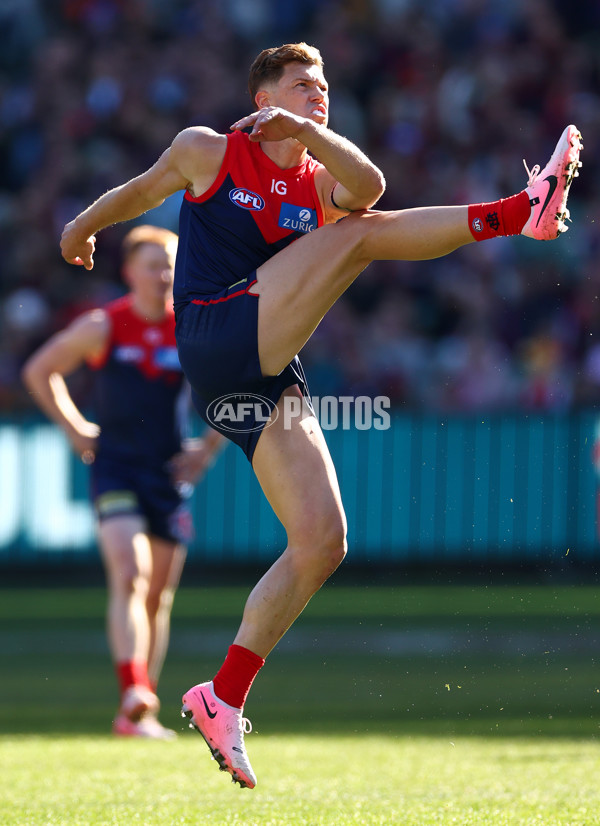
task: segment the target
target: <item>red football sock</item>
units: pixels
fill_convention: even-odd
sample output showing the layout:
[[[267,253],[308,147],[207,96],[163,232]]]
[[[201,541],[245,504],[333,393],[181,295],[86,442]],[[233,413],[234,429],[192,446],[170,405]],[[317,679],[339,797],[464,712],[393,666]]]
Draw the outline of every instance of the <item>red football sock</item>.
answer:
[[[531,207],[528,193],[524,190],[516,195],[493,202],[468,205],[468,219],[470,231],[476,241],[486,240],[492,238],[520,234],[531,213]]]
[[[120,687],[121,695],[132,685],[140,685],[151,688],[150,681],[148,675],[146,662],[142,661],[123,661],[116,664],[116,671]]]
[[[248,649],[234,644],[229,647],[227,656],[224,662],[213,681],[214,691],[218,698],[234,708],[243,708],[247,696],[251,686],[259,670],[264,665],[265,660]]]

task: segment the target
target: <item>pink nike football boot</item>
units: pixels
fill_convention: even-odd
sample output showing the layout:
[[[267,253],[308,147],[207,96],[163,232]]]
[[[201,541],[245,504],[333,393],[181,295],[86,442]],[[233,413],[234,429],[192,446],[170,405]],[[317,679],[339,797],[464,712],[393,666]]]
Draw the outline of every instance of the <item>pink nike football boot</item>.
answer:
[[[551,158],[541,173],[539,165],[535,165],[530,172],[525,161],[523,161],[529,178],[526,190],[529,196],[532,209],[531,214],[521,233],[536,240],[553,240],[568,229],[565,221],[571,217],[566,205],[570,186],[574,177],[579,176],[578,168],[582,165],[578,157],[583,147],[581,134],[576,126],[570,124],[563,132]]]
[[[190,720],[190,727],[194,727],[204,738],[214,758],[218,763],[221,770],[229,772],[232,776],[233,782],[238,782],[242,788],[254,788],[257,781],[247,756],[244,743],[244,733],[249,733],[252,729],[250,721],[242,717],[241,709],[232,707],[218,699],[214,693],[212,681],[194,686],[183,696],[182,715]]]

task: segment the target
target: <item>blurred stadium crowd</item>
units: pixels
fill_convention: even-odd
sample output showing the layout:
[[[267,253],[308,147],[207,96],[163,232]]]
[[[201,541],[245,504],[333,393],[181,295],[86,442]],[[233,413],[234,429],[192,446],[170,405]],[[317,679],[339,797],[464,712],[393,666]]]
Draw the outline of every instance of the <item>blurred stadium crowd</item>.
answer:
[[[440,261],[373,263],[327,317],[302,355],[314,394],[385,394],[411,409],[444,411],[557,410],[596,403],[600,396],[600,166],[600,2],[572,6],[556,0],[320,0],[2,0],[0,12],[0,412],[16,414],[32,407],[19,379],[20,365],[41,341],[80,312],[122,292],[116,265],[123,226],[101,234],[92,274],[63,263],[57,242],[64,224],[101,193],[148,168],[181,128],[200,123],[221,131],[251,108],[245,84],[249,65],[261,48],[302,39],[321,48],[331,89],[331,126],[363,147],[386,174],[388,189],[379,206],[385,209],[489,200],[521,190],[527,182],[521,159],[544,166],[565,124],[576,122],[584,136],[583,170],[571,194],[572,229],[557,242],[542,244],[521,238],[472,245]],[[153,221],[177,229],[178,195],[150,216]]]

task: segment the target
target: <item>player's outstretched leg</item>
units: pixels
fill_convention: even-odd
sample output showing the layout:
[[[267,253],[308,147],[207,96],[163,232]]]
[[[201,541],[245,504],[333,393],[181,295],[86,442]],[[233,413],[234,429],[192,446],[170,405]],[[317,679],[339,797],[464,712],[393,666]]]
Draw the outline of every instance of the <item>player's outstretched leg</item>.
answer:
[[[218,763],[221,770],[229,772],[232,776],[233,782],[238,782],[242,788],[254,788],[257,781],[246,753],[243,734],[251,731],[250,721],[243,717],[241,709],[226,704],[215,696],[212,681],[194,686],[183,696],[182,715],[190,720],[190,726],[195,727],[204,738],[214,758]]]
[[[548,163],[541,172],[538,164],[530,171],[524,161],[529,178],[526,190],[533,210],[521,233],[536,240],[553,240],[568,229],[565,222],[570,216],[566,205],[570,186],[574,177],[579,176],[578,168],[582,165],[578,157],[583,147],[581,134],[575,125],[569,125],[564,130]]]

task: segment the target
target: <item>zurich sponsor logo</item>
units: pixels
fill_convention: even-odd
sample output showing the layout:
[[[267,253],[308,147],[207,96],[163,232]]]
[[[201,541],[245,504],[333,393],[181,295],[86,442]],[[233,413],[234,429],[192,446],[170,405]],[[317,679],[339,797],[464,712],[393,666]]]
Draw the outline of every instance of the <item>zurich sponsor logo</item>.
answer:
[[[258,394],[228,394],[220,397],[210,403],[206,411],[208,422],[218,430],[232,432],[249,432],[259,430],[274,423],[278,418],[279,410],[271,400]]]
[[[304,233],[312,232],[317,226],[317,216],[316,211],[305,207],[301,207],[290,204],[282,203],[279,217],[278,226],[282,228]]]
[[[245,188],[237,188],[229,191],[229,199],[236,205],[244,209],[255,211],[259,211],[263,209],[265,205],[263,198],[259,195]]]

